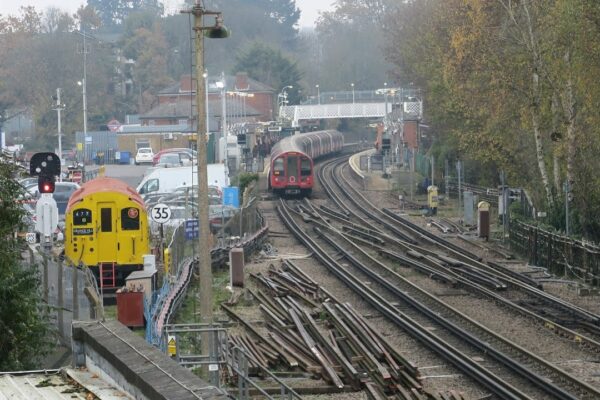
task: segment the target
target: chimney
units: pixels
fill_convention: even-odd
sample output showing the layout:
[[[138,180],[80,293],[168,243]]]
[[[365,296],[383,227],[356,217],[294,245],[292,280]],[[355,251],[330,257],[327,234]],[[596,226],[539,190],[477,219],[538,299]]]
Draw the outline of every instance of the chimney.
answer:
[[[235,89],[245,91],[249,89],[248,74],[245,72],[238,72],[236,75]]]
[[[185,92],[190,92],[195,89],[195,81],[192,81],[192,79],[191,75],[182,75],[180,78],[180,86],[179,91],[180,93]]]

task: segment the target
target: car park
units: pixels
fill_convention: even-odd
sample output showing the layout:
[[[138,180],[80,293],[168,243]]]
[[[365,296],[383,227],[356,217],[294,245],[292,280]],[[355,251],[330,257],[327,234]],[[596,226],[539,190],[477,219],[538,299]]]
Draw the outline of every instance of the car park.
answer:
[[[143,148],[139,148],[135,157],[135,164],[138,165],[144,163],[152,163],[153,161],[154,154],[152,148],[146,147],[141,147]]]

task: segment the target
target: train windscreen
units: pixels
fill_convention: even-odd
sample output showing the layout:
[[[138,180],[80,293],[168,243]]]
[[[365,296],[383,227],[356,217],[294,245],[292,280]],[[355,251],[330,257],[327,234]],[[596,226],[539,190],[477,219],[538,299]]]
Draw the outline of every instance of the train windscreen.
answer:
[[[284,170],[284,163],[283,158],[278,158],[274,161],[273,165],[274,175],[276,175],[278,176],[283,174]]]
[[[304,156],[301,160],[301,176],[310,176],[311,172],[311,164],[309,159],[305,157]]]
[[[297,178],[298,174],[298,168],[297,161],[298,161],[296,156],[289,156],[288,154],[287,161],[287,174],[288,178],[292,176]]]

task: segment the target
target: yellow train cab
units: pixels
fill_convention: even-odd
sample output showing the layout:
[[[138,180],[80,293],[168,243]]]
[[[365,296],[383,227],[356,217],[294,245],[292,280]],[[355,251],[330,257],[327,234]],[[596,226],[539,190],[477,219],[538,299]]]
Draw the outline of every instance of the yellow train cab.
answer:
[[[115,280],[121,282],[131,271],[143,269],[143,256],[150,252],[147,212],[143,199],[135,190],[122,181],[114,178],[102,177],[84,183],[69,199],[65,215],[65,257],[75,265],[84,265],[92,269],[98,278],[100,269],[104,271],[111,271],[103,286],[115,285]],[[108,275],[103,273],[103,279]]]

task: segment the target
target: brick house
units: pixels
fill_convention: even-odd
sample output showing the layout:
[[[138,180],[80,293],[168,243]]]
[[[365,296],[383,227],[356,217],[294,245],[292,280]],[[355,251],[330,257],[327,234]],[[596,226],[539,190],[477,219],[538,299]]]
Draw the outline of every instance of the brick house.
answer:
[[[235,76],[226,76],[226,113],[228,124],[233,124],[243,122],[269,121],[273,119],[275,104],[275,89],[248,77],[247,73],[239,73]],[[140,116],[141,126],[166,125],[191,125],[190,116],[196,114],[196,108],[194,100],[195,94],[195,82],[190,75],[183,75],[178,83],[162,90],[158,94],[158,105],[148,112]],[[221,94],[223,89],[217,86],[218,79],[209,78],[208,83],[209,131],[215,131],[220,130],[220,122],[222,118]]]

